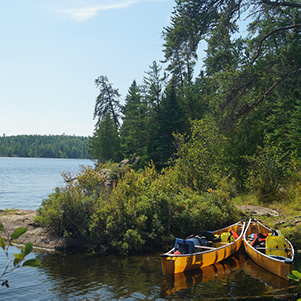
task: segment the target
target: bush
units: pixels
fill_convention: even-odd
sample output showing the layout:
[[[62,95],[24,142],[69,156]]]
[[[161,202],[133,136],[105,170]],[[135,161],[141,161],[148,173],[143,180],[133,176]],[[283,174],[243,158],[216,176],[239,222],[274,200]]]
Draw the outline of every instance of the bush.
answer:
[[[163,244],[169,242],[176,237],[185,237],[190,234],[196,234],[203,230],[213,230],[228,225],[238,218],[237,212],[230,202],[229,194],[222,189],[214,191],[210,189],[200,194],[190,188],[178,178],[178,167],[166,169],[161,173],[156,173],[155,166],[151,164],[141,172],[128,171],[120,178],[110,194],[103,200],[99,187],[102,180],[97,172],[91,169],[86,169],[78,176],[76,181],[69,182],[66,188],[58,189],[44,201],[38,211],[37,220],[41,225],[60,235],[69,235],[94,247],[103,252],[110,251],[126,254],[143,250],[162,249]]]
[[[275,198],[275,195],[279,194],[280,189],[284,189],[293,178],[293,173],[296,169],[296,164],[291,152],[284,152],[280,146],[266,144],[264,147],[258,146],[257,151],[253,156],[245,156],[245,161],[249,164],[247,181],[246,179],[245,184],[246,188],[254,192],[264,201],[268,201]]]
[[[93,237],[90,230],[90,224],[93,213],[104,204],[101,198],[101,185],[103,181],[103,177],[97,172],[90,167],[86,167],[81,170],[76,177],[71,178],[64,174],[65,179],[68,178],[67,186],[63,188],[58,188],[43,201],[37,212],[37,216],[35,220],[38,223],[43,227],[61,236],[70,236],[74,238],[86,240]]]
[[[220,192],[209,190],[209,192],[200,195],[190,191],[185,191],[180,195],[177,196],[175,200],[175,208],[173,209],[172,222],[172,233],[178,233],[182,238],[190,234],[197,234],[204,230],[215,230],[230,224],[238,219],[238,212],[234,205],[230,203],[230,199],[225,199]]]
[[[238,213],[234,206],[230,204],[230,200],[227,193],[223,191],[210,191],[200,195],[196,192],[183,186],[175,176],[176,174],[173,169],[166,170],[165,173],[157,174],[153,165],[145,169],[143,173],[137,173],[133,171],[129,171],[113,190],[107,202],[107,212],[105,229],[106,243],[109,248],[118,252],[126,254],[129,252],[155,248],[160,249],[163,243],[172,239],[177,236],[184,237],[192,233],[197,234],[202,230],[209,229],[213,230],[229,224],[238,218]],[[96,222],[93,232],[98,232]],[[100,218],[100,223],[104,219]]]
[[[190,187],[198,191],[203,192],[210,188],[215,189],[222,178],[228,175],[228,173],[225,167],[224,149],[226,138],[219,134],[217,127],[213,122],[206,122],[202,119],[197,121],[192,121],[192,133],[190,137],[186,137],[180,134],[176,135],[176,139],[179,145],[177,154],[179,158],[176,162],[178,172],[178,176],[181,181]]]

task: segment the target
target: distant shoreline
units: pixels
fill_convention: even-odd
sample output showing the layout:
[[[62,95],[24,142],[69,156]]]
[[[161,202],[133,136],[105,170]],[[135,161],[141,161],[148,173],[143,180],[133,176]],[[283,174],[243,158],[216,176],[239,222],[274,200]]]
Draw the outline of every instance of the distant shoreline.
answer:
[[[3,135],[0,139],[0,157],[21,157],[44,158],[62,158],[85,159],[91,159],[89,152],[88,141],[89,143],[89,137],[58,135],[27,135],[7,136]]]

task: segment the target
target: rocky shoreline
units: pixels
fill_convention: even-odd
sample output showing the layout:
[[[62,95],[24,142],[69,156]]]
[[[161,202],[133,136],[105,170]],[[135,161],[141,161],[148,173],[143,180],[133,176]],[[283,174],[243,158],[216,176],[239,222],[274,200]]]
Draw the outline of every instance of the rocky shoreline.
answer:
[[[21,236],[18,240],[14,241],[14,245],[23,245],[28,242],[31,242],[36,250],[43,250],[51,252],[56,251],[63,250],[67,249],[71,247],[77,247],[76,243],[73,239],[69,238],[64,238],[53,235],[45,230],[34,223],[34,218],[36,215],[36,211],[32,210],[9,210],[5,211],[0,211],[0,220],[2,223],[7,234],[10,235],[19,227],[23,227],[27,228],[27,232]]]

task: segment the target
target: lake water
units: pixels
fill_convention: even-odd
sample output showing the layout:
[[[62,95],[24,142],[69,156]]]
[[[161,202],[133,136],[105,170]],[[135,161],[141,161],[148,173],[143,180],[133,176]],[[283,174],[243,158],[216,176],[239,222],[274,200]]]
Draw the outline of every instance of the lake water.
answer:
[[[53,189],[58,186],[60,187],[64,185],[63,179],[61,175],[62,172],[71,172],[73,173],[79,171],[81,165],[85,166],[89,165],[93,166],[93,162],[91,160],[79,159],[62,159],[28,158],[10,158],[0,157],[0,209],[18,209],[37,210],[43,199],[53,192]]]
[[[117,299],[138,300],[142,299],[161,300],[167,299],[230,300],[261,300],[275,300],[282,296],[284,300],[294,300],[287,297],[291,294],[295,293],[299,287],[266,271],[255,264],[241,251],[229,259],[223,262],[196,272],[183,273],[172,276],[162,276],[159,253],[147,254],[140,256],[119,257],[115,256],[100,256],[96,254],[82,253],[70,253],[58,254],[43,252],[30,253],[31,258],[37,257],[41,262],[41,266],[37,268],[21,268],[9,274],[5,275],[4,279],[8,279],[10,287],[0,286],[0,300],[96,300]],[[75,172],[80,169],[79,165],[94,165],[90,160],[12,158],[0,158],[0,208],[37,209],[42,201],[55,187],[64,185],[60,174],[64,171]],[[4,253],[1,248],[0,253],[0,273],[2,272],[6,263]],[[10,258],[20,250],[13,246],[10,250]],[[297,267],[300,271],[300,261]]]

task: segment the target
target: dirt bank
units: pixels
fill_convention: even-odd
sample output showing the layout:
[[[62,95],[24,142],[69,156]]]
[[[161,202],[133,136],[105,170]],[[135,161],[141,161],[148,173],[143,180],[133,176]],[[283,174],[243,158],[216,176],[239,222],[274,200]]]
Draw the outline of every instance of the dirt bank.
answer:
[[[254,217],[257,216],[278,216],[281,214],[275,210],[268,208],[260,206],[254,205],[237,205],[237,208],[243,212],[253,215]]]

